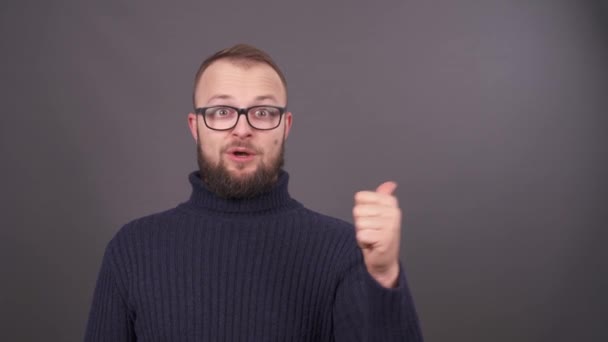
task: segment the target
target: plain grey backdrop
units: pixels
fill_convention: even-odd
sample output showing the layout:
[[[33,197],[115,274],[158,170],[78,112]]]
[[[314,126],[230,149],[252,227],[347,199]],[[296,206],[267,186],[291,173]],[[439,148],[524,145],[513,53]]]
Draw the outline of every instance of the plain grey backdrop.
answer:
[[[312,209],[351,221],[352,197],[357,190],[372,189],[385,180],[395,180],[404,217],[402,255],[427,341],[608,341],[607,258],[607,220],[608,6],[603,1],[329,1],[325,2],[251,1],[61,1],[3,1],[0,14],[1,168],[1,341],[81,341],[104,246],[120,227],[131,219],[175,206],[189,196],[188,173],[196,168],[195,145],[186,127],[194,74],[202,59],[217,50],[243,41],[269,51],[286,73],[294,122],[286,152],[291,194]]]

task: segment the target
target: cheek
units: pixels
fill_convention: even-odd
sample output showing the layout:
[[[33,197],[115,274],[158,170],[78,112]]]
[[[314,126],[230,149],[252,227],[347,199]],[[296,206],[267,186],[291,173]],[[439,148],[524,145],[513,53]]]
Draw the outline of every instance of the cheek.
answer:
[[[208,134],[199,135],[199,136],[202,153],[208,158],[212,159],[216,159],[220,155],[221,145],[219,139],[218,139],[212,135]],[[202,133],[202,128],[201,131]]]
[[[213,156],[214,155],[212,152],[213,150],[209,144],[203,140],[201,142],[201,150],[203,154],[207,157]]]
[[[267,145],[264,149],[263,147],[264,159],[267,160],[271,160],[276,157],[276,156],[279,152],[280,146],[280,138],[276,138],[272,137],[274,138],[267,139],[265,144]]]

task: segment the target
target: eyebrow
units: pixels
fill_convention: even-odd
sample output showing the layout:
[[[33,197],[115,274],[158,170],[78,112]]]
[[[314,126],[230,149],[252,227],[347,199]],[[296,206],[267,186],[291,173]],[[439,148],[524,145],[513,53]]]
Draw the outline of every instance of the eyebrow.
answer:
[[[210,102],[217,99],[224,100],[228,100],[233,99],[233,97],[229,95],[225,94],[216,94],[218,95],[214,95],[207,100],[207,102]]]
[[[260,101],[270,100],[276,102],[278,102],[277,98],[273,95],[269,94],[270,95],[265,95],[257,96],[255,99],[256,102],[262,102]]]
[[[274,101],[276,103],[280,102],[278,100],[275,96],[271,94],[266,94],[268,95],[262,95],[255,97],[254,102],[258,103],[261,102],[268,100]],[[233,96],[226,94],[218,94],[211,96],[207,101],[208,104],[214,100],[233,100],[234,98]]]

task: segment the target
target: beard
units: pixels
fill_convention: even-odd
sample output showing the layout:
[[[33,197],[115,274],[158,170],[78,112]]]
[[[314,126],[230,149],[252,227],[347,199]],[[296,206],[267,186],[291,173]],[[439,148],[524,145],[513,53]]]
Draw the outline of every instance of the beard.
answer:
[[[199,137],[197,140],[197,159],[201,178],[210,191],[223,198],[228,199],[246,199],[255,197],[272,189],[284,164],[284,138],[278,155],[270,161],[268,165],[261,160],[254,172],[239,177],[232,175],[226,166],[225,160],[221,156],[218,163],[214,164],[205,157],[202,150]],[[233,143],[223,149],[221,155],[224,155],[223,151],[231,147],[246,147],[255,151],[254,147],[246,143]],[[242,168],[242,165],[238,165],[237,168]]]

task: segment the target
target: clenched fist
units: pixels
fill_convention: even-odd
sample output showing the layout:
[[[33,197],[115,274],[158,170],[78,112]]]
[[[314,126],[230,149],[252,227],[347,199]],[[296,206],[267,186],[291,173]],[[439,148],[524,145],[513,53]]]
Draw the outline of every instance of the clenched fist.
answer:
[[[385,182],[374,191],[360,191],[355,194],[355,204],[353,210],[354,222],[358,245],[362,250],[366,267],[371,276],[383,286],[388,288],[395,287],[399,273],[399,249],[401,229],[401,213],[397,199],[393,194],[397,186],[395,182]]]

